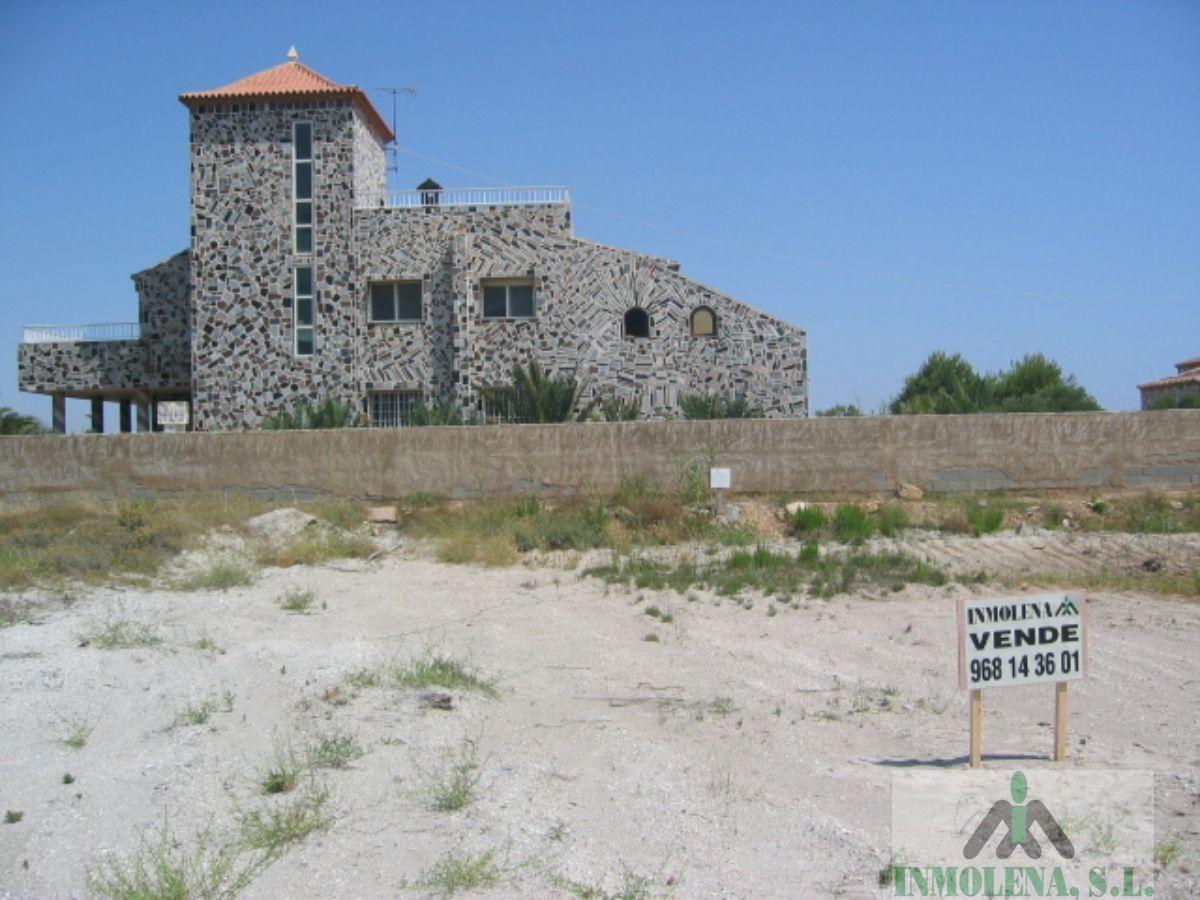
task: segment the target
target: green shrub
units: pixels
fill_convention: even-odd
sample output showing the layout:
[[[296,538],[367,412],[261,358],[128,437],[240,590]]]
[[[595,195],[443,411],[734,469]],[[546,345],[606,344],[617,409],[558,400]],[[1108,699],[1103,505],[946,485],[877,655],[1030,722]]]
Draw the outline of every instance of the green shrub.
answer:
[[[297,404],[292,411],[283,410],[262,420],[261,428],[265,430],[296,430],[329,429],[360,427],[366,423],[363,417],[351,404],[329,398],[314,406],[307,403]]]
[[[864,509],[853,504],[841,504],[836,508],[833,523],[834,533],[838,540],[859,543],[869,538],[875,529],[868,513]]]
[[[984,534],[992,533],[1000,530],[1003,524],[1004,510],[996,506],[982,506],[974,504],[967,508],[966,515],[969,528],[973,536],[978,537]]]
[[[600,413],[603,420],[607,422],[632,421],[637,420],[641,412],[641,399],[637,396],[627,399],[614,396],[610,396],[603,399],[600,405]]]
[[[880,508],[876,515],[876,523],[879,533],[886,537],[894,537],[899,532],[908,527],[909,521],[907,512],[900,506],[890,505]]]
[[[809,506],[798,509],[792,518],[792,529],[798,536],[805,536],[813,534],[824,528],[827,523],[827,519],[825,515],[820,509]]]
[[[1160,397],[1150,403],[1146,409],[1156,411],[1176,409],[1200,409],[1200,395],[1196,394],[1181,396],[1166,396]]]

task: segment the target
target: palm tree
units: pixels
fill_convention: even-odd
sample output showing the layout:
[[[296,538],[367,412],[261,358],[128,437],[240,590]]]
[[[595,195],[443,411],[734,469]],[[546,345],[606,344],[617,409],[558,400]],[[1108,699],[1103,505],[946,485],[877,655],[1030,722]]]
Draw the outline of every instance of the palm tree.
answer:
[[[517,423],[556,423],[586,420],[600,400],[596,396],[580,409],[582,397],[587,385],[572,375],[548,375],[536,360],[531,360],[527,367],[515,362],[510,370],[512,385],[502,387],[480,388],[481,395],[495,408],[504,411],[505,420]]]

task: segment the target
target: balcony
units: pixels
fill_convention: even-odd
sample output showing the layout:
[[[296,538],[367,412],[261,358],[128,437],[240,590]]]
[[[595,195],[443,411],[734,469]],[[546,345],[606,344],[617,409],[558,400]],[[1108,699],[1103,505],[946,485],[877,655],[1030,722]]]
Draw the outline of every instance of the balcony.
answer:
[[[136,322],[128,323],[100,323],[65,325],[30,325],[24,327],[22,343],[29,344],[60,343],[89,343],[94,342],[139,340],[141,336],[141,324]]]
[[[387,206],[393,208],[453,207],[507,206],[570,205],[570,192],[567,186],[529,186],[527,187],[476,188],[394,191],[387,194]]]

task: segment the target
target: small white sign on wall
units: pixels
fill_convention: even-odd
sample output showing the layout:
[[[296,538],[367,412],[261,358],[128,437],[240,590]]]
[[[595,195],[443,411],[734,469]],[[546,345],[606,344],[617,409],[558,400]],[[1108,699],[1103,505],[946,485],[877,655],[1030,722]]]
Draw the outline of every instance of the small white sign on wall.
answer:
[[[187,426],[189,419],[189,410],[187,401],[160,401],[157,405],[157,423],[161,426]]]
[[[710,488],[715,489],[729,489],[731,486],[731,469],[727,468],[715,468],[710,468]]]

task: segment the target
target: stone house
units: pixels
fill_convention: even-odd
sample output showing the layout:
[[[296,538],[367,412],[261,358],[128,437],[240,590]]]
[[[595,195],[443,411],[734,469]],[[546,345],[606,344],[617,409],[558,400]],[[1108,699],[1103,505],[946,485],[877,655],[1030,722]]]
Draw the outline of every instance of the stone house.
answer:
[[[121,402],[121,431],[132,430],[131,409],[138,409],[138,431],[156,426],[155,407],[169,400],[176,415],[184,401],[188,426],[202,431],[254,427],[267,415],[331,397],[354,405],[376,427],[402,424],[415,403],[451,401],[493,417],[478,388],[505,385],[512,363],[538,360],[549,372],[576,373],[594,393],[634,400],[647,417],[677,417],[681,394],[744,394],[770,417],[805,417],[809,403],[805,332],[685,276],[672,260],[596,243],[573,235],[569,190],[560,186],[446,190],[430,180],[414,191],[388,191],[386,149],[394,134],[360,87],[337,84],[299,62],[293,49],[284,63],[220,88],[180,95],[190,114],[190,248],[133,276],[139,299],[138,322],[120,325],[29,326],[18,352],[20,389],[52,395],[55,427],[65,429],[65,398],[92,398],[93,430],[103,430],[103,400]]]
[[[1145,410],[1150,408],[1154,402],[1163,398],[1181,399],[1185,397],[1193,397],[1200,398],[1200,356],[1176,364],[1177,373],[1173,376],[1138,385],[1141,397],[1141,409]]]

